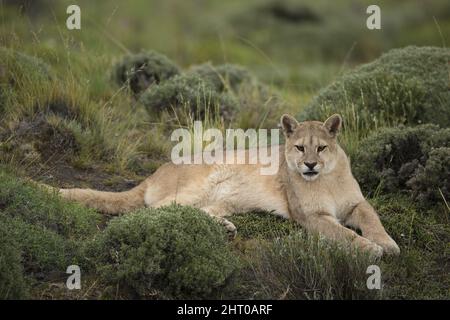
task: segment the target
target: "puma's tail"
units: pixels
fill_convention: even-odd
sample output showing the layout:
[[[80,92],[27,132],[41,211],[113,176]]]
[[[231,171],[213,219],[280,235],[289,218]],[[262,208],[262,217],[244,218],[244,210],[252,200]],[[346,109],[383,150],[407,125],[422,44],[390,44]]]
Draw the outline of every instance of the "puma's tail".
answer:
[[[145,180],[141,184],[130,190],[122,192],[107,192],[88,189],[59,189],[59,192],[62,197],[66,199],[82,203],[88,207],[93,208],[103,213],[110,214],[118,214],[127,212],[145,206],[144,196],[147,185]]]

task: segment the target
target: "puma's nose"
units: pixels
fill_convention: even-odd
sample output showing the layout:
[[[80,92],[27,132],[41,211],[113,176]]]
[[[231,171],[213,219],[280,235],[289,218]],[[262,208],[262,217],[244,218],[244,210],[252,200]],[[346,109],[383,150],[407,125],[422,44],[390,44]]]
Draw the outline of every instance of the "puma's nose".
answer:
[[[317,162],[304,162],[305,165],[311,170],[315,169],[314,168],[317,164]]]

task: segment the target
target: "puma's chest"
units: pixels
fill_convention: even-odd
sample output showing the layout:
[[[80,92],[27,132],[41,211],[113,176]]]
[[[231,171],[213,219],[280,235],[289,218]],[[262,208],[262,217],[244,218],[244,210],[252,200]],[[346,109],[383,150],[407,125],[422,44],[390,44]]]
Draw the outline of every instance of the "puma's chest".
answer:
[[[319,212],[331,214],[339,219],[344,219],[358,203],[362,201],[363,199],[360,189],[351,182],[344,179],[342,180],[328,181],[312,184],[304,184],[299,193],[300,205],[304,214],[313,214]]]

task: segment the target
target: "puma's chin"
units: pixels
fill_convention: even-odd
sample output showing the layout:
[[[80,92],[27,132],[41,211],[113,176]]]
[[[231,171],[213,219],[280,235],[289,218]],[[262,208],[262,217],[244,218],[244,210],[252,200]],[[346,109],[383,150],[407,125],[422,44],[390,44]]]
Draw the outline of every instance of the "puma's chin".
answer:
[[[301,176],[307,181],[313,181],[317,179],[319,175],[319,171],[314,170],[311,170],[307,171],[301,172]]]

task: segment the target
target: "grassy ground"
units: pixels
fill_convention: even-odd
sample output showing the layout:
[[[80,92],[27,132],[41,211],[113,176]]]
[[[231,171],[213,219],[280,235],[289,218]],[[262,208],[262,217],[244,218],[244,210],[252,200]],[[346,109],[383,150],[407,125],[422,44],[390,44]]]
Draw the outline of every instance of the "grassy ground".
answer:
[[[195,112],[183,107],[158,111],[149,108],[127,85],[114,82],[115,66],[125,55],[146,50],[154,50],[168,56],[184,75],[193,71],[193,66],[209,62],[215,65],[230,63],[243,66],[252,77],[241,86],[223,89],[224,93],[237,109],[230,118],[221,117],[213,107],[202,105],[206,111],[200,115],[205,127],[226,128],[275,128],[281,113],[301,114],[321,89],[359,64],[371,61],[391,48],[409,45],[430,45],[443,48],[448,44],[450,21],[448,2],[435,0],[425,5],[418,1],[393,3],[381,0],[383,27],[382,31],[368,31],[365,27],[367,1],[344,1],[331,5],[326,1],[284,1],[278,6],[272,1],[213,1],[203,2],[134,0],[126,4],[110,1],[78,1],[82,11],[82,30],[70,31],[65,28],[65,10],[70,1],[39,0],[30,5],[23,1],[0,1],[0,191],[1,227],[12,231],[1,233],[5,240],[0,261],[0,297],[65,298],[151,298],[178,297],[176,293],[161,292],[157,287],[137,292],[132,284],[138,278],[126,276],[126,283],[103,277],[85,251],[87,246],[109,223],[109,218],[100,217],[94,212],[43,193],[20,179],[26,177],[52,185],[66,187],[91,187],[103,190],[126,190],[137,184],[169,159],[172,144],[169,139],[171,131],[180,127],[192,128]],[[402,256],[373,262],[366,256],[352,255],[315,237],[304,234],[300,228],[290,222],[262,213],[232,217],[238,229],[238,238],[228,247],[239,261],[214,294],[219,298],[341,299],[404,298],[449,298],[450,234],[447,186],[442,186],[442,196],[424,204],[413,201],[405,186],[393,192],[370,190],[370,200],[378,210],[386,228],[401,247]],[[342,142],[352,158],[356,157],[364,138],[388,126],[396,126],[403,120],[381,121],[368,117],[362,119],[352,106],[361,102],[356,99],[345,104],[345,114],[349,116]],[[73,261],[88,266],[81,291],[66,291],[64,267]],[[382,268],[383,290],[374,292],[366,289],[366,267],[374,262]],[[220,82],[231,87],[231,78],[226,75]],[[393,119],[385,114],[380,119]]]

